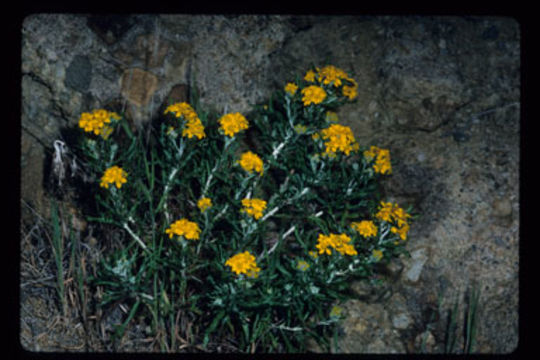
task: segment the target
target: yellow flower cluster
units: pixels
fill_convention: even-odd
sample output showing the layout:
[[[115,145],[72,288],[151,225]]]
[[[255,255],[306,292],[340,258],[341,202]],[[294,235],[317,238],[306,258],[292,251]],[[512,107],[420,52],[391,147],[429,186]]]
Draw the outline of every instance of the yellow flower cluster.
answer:
[[[232,137],[237,133],[243,130],[248,129],[248,122],[246,118],[242,114],[238,113],[230,113],[224,115],[218,120],[220,124],[220,128],[225,135]]]
[[[324,152],[328,155],[331,154],[335,154],[338,150],[343,152],[347,155],[354,150],[358,150],[359,146],[355,139],[352,131],[349,127],[337,124],[332,124],[330,127],[321,131],[321,135],[325,142],[326,151]]]
[[[352,100],[358,96],[358,86],[355,80],[351,78],[347,80],[351,81],[352,85],[344,85],[342,89],[342,92],[345,97],[349,98],[349,100]]]
[[[401,240],[404,241],[407,239],[407,235],[409,230],[410,230],[410,225],[407,223],[399,227],[395,227],[394,225],[391,229],[392,232],[397,234],[399,235]]]
[[[345,71],[332,65],[329,65],[322,68],[315,67],[316,72],[312,70],[308,70],[303,80],[310,82],[314,82],[317,80],[320,84],[329,85],[331,84],[332,86],[337,87],[343,86],[342,91],[343,95],[351,100],[357,96],[357,92],[358,86],[356,82],[353,78],[349,77]]]
[[[245,207],[241,210],[252,216],[257,220],[262,217],[262,216],[267,204],[267,202],[261,199],[255,199],[257,198],[251,199],[246,198],[242,200],[242,205]]]
[[[293,96],[296,92],[298,88],[298,86],[296,84],[292,83],[287,83],[284,89],[289,95]]]
[[[199,239],[200,233],[201,231],[197,223],[188,220],[184,218],[172,223],[169,228],[164,231],[171,239],[175,235],[182,236],[186,238],[186,239],[195,240]]]
[[[109,136],[113,129],[106,125],[107,124],[111,123],[111,120],[118,120],[121,118],[117,113],[108,111],[103,109],[97,109],[90,113],[86,112],[83,112],[79,120],[79,127],[84,129],[85,132],[92,132],[96,135],[100,135],[103,134],[105,138]]]
[[[193,119],[197,117],[197,115],[193,108],[188,103],[184,102],[180,102],[180,103],[171,104],[165,109],[164,114],[171,113],[172,113],[178,118],[182,117],[182,116],[187,119]]]
[[[202,197],[202,198],[198,200],[197,205],[201,212],[203,212],[205,211],[212,206],[212,202],[210,198],[206,197]]]
[[[308,70],[305,75],[304,78],[304,80],[310,82],[314,82],[315,80],[316,75],[314,71],[312,70]]]
[[[367,237],[376,236],[378,231],[377,226],[372,222],[374,221],[367,220],[363,220],[359,222],[354,222],[350,224],[351,228],[358,232],[361,236]]]
[[[178,118],[182,117],[187,120],[185,126],[182,132],[182,136],[185,137],[191,138],[196,136],[199,140],[205,137],[204,127],[202,123],[194,109],[189,104],[185,102],[169,105],[164,112],[164,114],[173,113]]]
[[[257,277],[261,269],[257,265],[255,257],[247,251],[236,254],[228,259],[225,263],[225,265],[230,266],[232,271],[238,275],[241,274],[245,274],[250,277]]]
[[[317,76],[319,82],[326,85],[331,84],[335,87],[338,87],[342,85],[342,80],[344,79],[348,80],[349,78],[346,72],[341,69],[336,67],[332,65],[328,65],[320,69],[316,68],[318,73]]]
[[[373,164],[373,168],[377,173],[386,174],[391,174],[392,170],[391,167],[390,154],[388,149],[382,149],[375,146],[371,146],[369,150],[364,151],[364,155],[368,160],[375,159],[375,163]]]
[[[204,127],[201,122],[198,118],[194,120],[188,120],[182,132],[182,136],[185,137],[191,138],[195,136],[200,140],[206,136],[204,131]]]
[[[307,106],[311,104],[319,104],[323,102],[327,95],[325,90],[322,87],[314,85],[311,85],[301,90],[302,96],[303,94],[302,100],[304,104],[304,106]]]
[[[108,188],[110,184],[115,184],[117,188],[121,188],[122,184],[127,182],[126,176],[127,178],[127,173],[121,168],[117,166],[112,166],[105,171],[101,179],[100,187]]]
[[[387,203],[381,201],[380,208],[376,215],[375,215],[378,219],[395,224],[391,229],[392,232],[398,234],[403,241],[406,240],[407,234],[410,228],[408,221],[411,215],[397,205],[390,202],[385,202]]]
[[[319,251],[319,254],[323,254],[325,253],[329,255],[332,253],[331,250],[333,248],[338,252],[343,255],[347,255],[351,256],[353,255],[357,255],[357,251],[351,243],[350,245],[351,238],[345,234],[331,234],[327,236],[319,233],[318,242],[316,247]]]
[[[257,155],[250,151],[242,153],[241,158],[238,162],[244,170],[250,173],[254,171],[258,172],[262,176],[264,171],[263,166],[263,162],[261,158]]]

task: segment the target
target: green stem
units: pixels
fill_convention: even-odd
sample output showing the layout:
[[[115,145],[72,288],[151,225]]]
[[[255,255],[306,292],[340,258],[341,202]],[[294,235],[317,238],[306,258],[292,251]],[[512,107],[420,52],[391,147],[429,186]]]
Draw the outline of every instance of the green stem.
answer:
[[[129,127],[129,126],[127,122],[128,121],[122,120],[120,123],[122,127],[128,136],[129,138],[133,140],[135,138],[133,133]]]
[[[202,192],[202,196],[205,196],[209,188],[211,181],[213,178],[215,172],[218,171],[221,166],[222,162],[223,164],[223,160],[227,155],[226,156],[226,151],[230,145],[231,145],[234,140],[234,138],[230,138],[228,136],[225,140],[225,142],[223,150],[220,155],[219,159],[216,162],[208,177]]]

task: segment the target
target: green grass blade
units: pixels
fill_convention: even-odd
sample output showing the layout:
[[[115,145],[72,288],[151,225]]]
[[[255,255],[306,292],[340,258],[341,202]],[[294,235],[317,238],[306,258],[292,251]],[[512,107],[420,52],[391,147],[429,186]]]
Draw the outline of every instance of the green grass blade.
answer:
[[[133,318],[135,315],[138,308],[140,304],[140,300],[137,300],[133,307],[132,308],[125,321],[119,326],[117,328],[114,335],[113,336],[114,339],[118,339],[122,337],[125,331],[126,327]]]
[[[64,285],[63,262],[63,243],[62,232],[60,226],[60,221],[58,211],[58,207],[55,201],[52,201],[51,206],[52,236],[53,250],[54,258],[56,266],[57,278],[57,290],[60,301],[62,308],[63,313],[66,314],[66,304],[64,295],[65,293]]]
[[[447,328],[446,338],[445,345],[445,353],[450,354],[448,353],[452,353],[455,346],[456,338],[456,333],[455,335],[456,327],[456,318],[458,307],[458,300],[456,299],[453,309],[451,310],[449,316],[450,314],[449,322]]]

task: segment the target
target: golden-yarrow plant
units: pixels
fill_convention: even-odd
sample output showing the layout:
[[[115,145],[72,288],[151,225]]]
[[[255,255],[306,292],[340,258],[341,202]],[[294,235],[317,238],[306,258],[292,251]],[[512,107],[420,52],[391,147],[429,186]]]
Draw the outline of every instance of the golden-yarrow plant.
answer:
[[[340,123],[336,111],[343,104],[354,100],[358,93],[358,83],[346,72],[332,65],[319,68],[314,67],[276,91],[268,102],[258,105],[248,115],[235,112],[220,114],[204,111],[195,96],[188,102],[170,104],[159,120],[152,123],[147,131],[132,131],[127,121],[116,113],[101,109],[82,114],[79,123],[81,141],[73,146],[90,183],[80,188],[95,195],[95,201],[89,209],[88,220],[118,228],[127,235],[110,248],[91,283],[103,290],[102,306],[121,301],[130,306],[131,310],[116,335],[120,335],[130,320],[139,315],[146,318],[163,349],[179,350],[178,338],[187,339],[187,346],[213,348],[225,343],[239,351],[302,351],[310,336],[328,349],[328,336],[341,315],[338,304],[345,299],[351,279],[372,279],[375,264],[387,261],[403,252],[409,229],[410,212],[379,197],[380,180],[391,173],[390,152],[375,145],[358,143],[351,128]],[[179,327],[179,316],[192,323],[189,329]],[[99,242],[113,241],[104,234]]]

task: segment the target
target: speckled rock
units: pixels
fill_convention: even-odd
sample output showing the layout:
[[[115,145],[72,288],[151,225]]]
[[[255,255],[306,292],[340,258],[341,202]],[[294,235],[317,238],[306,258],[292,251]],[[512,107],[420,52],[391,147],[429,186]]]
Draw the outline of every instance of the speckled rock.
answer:
[[[511,18],[407,17],[330,17],[315,22],[286,43],[283,55],[276,53],[273,65],[276,83],[282,83],[312,63],[323,64],[327,61],[354,73],[359,83],[359,97],[356,103],[342,107],[338,113],[343,122],[352,127],[359,142],[364,145],[376,145],[389,148],[394,163],[393,174],[386,182],[388,200],[412,206],[420,216],[412,226],[410,234],[410,249],[429,248],[429,253],[414,253],[414,258],[402,260],[407,264],[395,291],[405,295],[411,316],[419,321],[427,321],[424,315],[427,309],[434,307],[444,278],[445,294],[442,307],[448,310],[452,296],[461,294],[474,283],[482,284],[481,311],[478,328],[478,348],[486,352],[511,352],[517,345],[518,298],[519,182],[518,178],[519,150],[520,53],[518,24]]]
[[[404,275],[405,280],[412,283],[416,283],[419,279],[421,275],[424,265],[428,259],[428,254],[426,248],[419,248],[411,251],[411,257],[407,261],[405,266]]]
[[[370,304],[354,300],[350,300],[343,305],[346,316],[341,325],[344,335],[338,343],[339,350],[343,353],[404,353],[405,349],[400,339],[398,332],[393,328],[391,319],[387,311],[383,305],[378,303]]]

